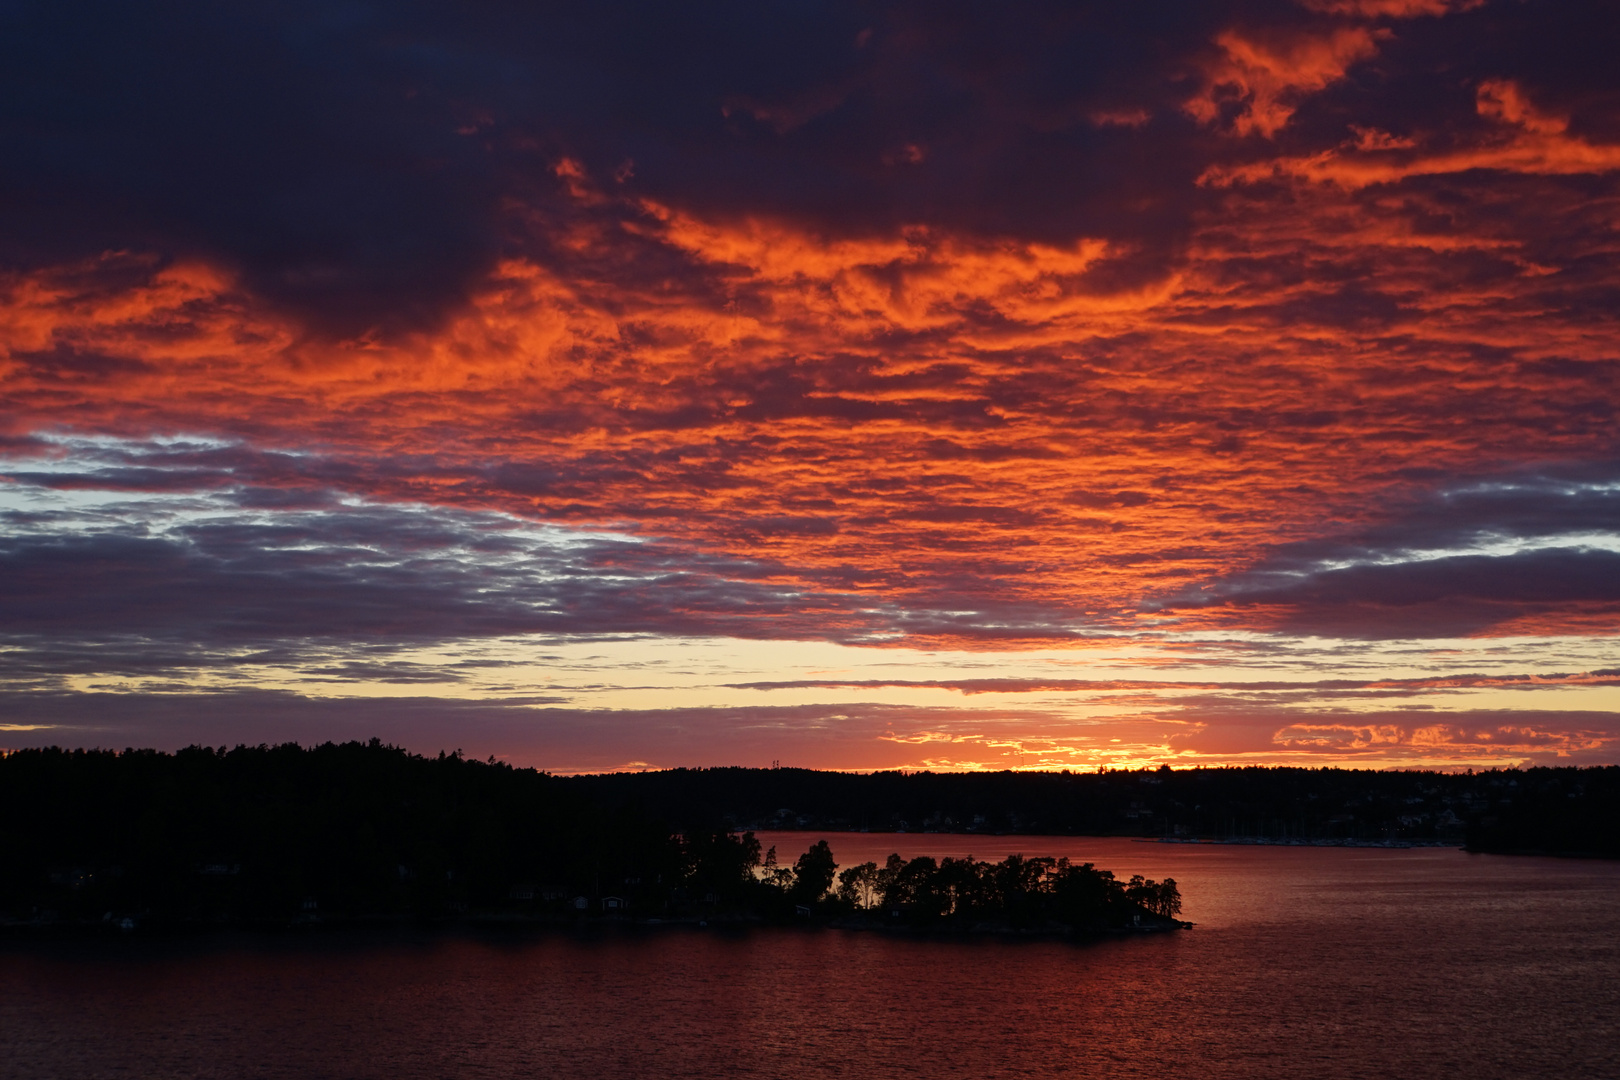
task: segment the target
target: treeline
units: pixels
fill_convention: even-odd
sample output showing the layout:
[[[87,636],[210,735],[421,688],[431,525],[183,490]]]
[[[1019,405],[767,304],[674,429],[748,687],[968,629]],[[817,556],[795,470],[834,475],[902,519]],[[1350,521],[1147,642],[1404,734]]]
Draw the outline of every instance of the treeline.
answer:
[[[1096,930],[1170,918],[1180,906],[1173,882],[1120,882],[1093,867],[1015,858],[999,865],[925,859],[848,868],[835,881],[836,861],[825,841],[784,865],[750,833],[696,824],[678,826],[638,805],[594,801],[582,786],[533,770],[443,754],[424,758],[373,740],[367,744],[186,749],[174,754],[149,751],[24,750],[0,758],[0,913],[13,924],[270,922],[460,915],[573,920],[618,915],[645,918],[861,918],[927,925],[1066,926]]]
[[[1484,800],[1485,806],[1470,821],[1467,833],[1467,847],[1480,852],[1541,853],[1620,858],[1620,768],[1604,769],[1570,770],[1527,770],[1516,778],[1516,785],[1496,788],[1497,798]]]
[[[1449,841],[1483,850],[1531,850],[1620,856],[1620,766],[1581,768],[1538,768],[1454,773],[1262,767],[997,773],[882,772],[863,775],[795,769],[710,768],[572,777],[565,781],[604,806],[634,805],[682,824],[835,831],[849,829],[1206,838]]]
[[[997,864],[965,859],[918,857],[908,861],[891,854],[883,867],[872,861],[847,868],[838,874],[837,899],[851,910],[880,912],[915,925],[1004,925],[1016,928],[1060,925],[1079,930],[1104,930],[1129,925],[1168,924],[1183,908],[1175,880],[1154,881],[1138,875],[1125,882],[1089,863],[1072,865],[1067,859],[1031,858],[1014,855]]]
[[[173,754],[150,751],[22,750],[0,759],[0,907],[11,913],[52,912],[67,920],[124,912],[145,912],[168,919],[322,917],[338,914],[441,913],[502,904],[512,895],[553,883],[593,895],[598,880],[609,886],[682,873],[682,856],[662,824],[629,810],[606,811],[548,775],[455,756],[421,757],[374,741],[368,744],[185,749]]]
[[[817,840],[789,866],[779,862],[774,847],[761,857],[759,840],[751,832],[731,834],[699,833],[706,841],[732,844],[741,886],[752,891],[751,911],[777,917],[819,915],[854,925],[870,924],[947,929],[1063,929],[1085,932],[1174,926],[1183,903],[1175,880],[1156,881],[1137,875],[1125,882],[1089,863],[1073,864],[1069,860],[1012,855],[1001,862],[921,856],[908,861],[892,853],[883,865],[868,861],[839,870],[829,841]]]

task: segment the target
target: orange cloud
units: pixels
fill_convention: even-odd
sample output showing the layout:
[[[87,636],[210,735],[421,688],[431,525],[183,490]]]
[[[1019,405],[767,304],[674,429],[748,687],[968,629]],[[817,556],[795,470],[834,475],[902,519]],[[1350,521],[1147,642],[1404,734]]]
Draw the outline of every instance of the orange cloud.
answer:
[[[1231,167],[1218,166],[1205,173],[1204,182],[1216,187],[1288,176],[1355,189],[1417,177],[1447,175],[1482,169],[1529,175],[1605,174],[1620,169],[1620,145],[1596,143],[1568,133],[1569,117],[1545,113],[1534,107],[1515,82],[1487,79],[1477,90],[1477,112],[1501,126],[1473,145],[1460,149],[1430,150],[1415,139],[1361,129],[1354,143],[1305,157],[1286,158]]]
[[[1450,13],[1470,10],[1482,6],[1486,0],[1301,0],[1303,6],[1310,10],[1322,13],[1366,18],[1383,17],[1406,19],[1428,16],[1442,16]]]
[[[1612,738],[1607,732],[1584,730],[1553,730],[1509,724],[1492,728],[1472,728],[1456,724],[1409,726],[1396,724],[1300,723],[1283,728],[1275,735],[1276,744],[1286,747],[1306,747],[1320,751],[1345,751],[1361,753],[1387,753],[1398,748],[1443,756],[1487,759],[1544,757],[1567,758],[1589,751],[1607,748]]]
[[[1124,252],[1100,237],[1056,245],[922,227],[833,238],[782,218],[717,219],[605,193],[581,165],[565,167],[582,216],[550,230],[555,262],[506,258],[440,330],[384,340],[315,339],[213,267],[129,254],[7,278],[0,310],[3,399],[15,430],[208,431],[339,457],[368,497],[476,507],[665,536],[700,551],[769,561],[782,584],[866,595],[877,610],[956,608],[977,612],[972,630],[932,619],[910,623],[903,639],[1007,645],[1046,643],[1060,624],[1146,631],[1280,627],[1286,609],[1137,612],[1145,601],[1248,566],[1276,546],[1380,521],[1420,470],[1492,470],[1532,457],[1577,458],[1606,447],[1610,427],[1590,413],[1612,368],[1607,311],[1564,301],[1558,259],[1605,277],[1601,232],[1551,253],[1489,216],[1438,231],[1422,195],[1369,203],[1355,186],[1232,187],[1200,218],[1181,259],[1156,277],[1121,287],[1105,273]],[[1568,127],[1506,83],[1480,88],[1479,112],[1519,141],[1573,142]],[[1375,44],[1370,36],[1269,53],[1277,87],[1314,87]],[[1346,159],[1422,153],[1369,135]],[[1550,189],[1542,204],[1579,215],[1581,196]]]
[[[1325,35],[1263,36],[1234,31],[1223,32],[1214,40],[1222,54],[1204,68],[1204,87],[1183,106],[1187,113],[1205,125],[1219,125],[1236,136],[1260,135],[1269,139],[1288,123],[1302,98],[1321,90],[1342,78],[1351,66],[1376,54],[1379,42],[1389,37],[1387,31],[1358,27],[1342,27]]]

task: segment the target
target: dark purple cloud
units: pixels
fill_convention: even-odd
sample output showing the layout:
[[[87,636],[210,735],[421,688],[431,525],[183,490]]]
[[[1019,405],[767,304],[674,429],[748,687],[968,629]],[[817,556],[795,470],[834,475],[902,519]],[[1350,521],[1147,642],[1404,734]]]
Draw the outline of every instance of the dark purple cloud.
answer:
[[[1106,627],[1115,616],[1007,596],[998,583],[1019,572],[1017,556],[960,558],[949,577],[918,580],[903,605],[869,593],[859,566],[796,567],[771,558],[706,553],[645,536],[548,532],[505,515],[382,504],[343,505],[325,482],[393,468],[408,476],[416,461],[358,463],[225,446],[178,444],[110,447],[41,469],[13,471],[13,489],[137,494],[89,529],[65,511],[9,510],[0,516],[12,534],[0,539],[0,614],[8,641],[28,648],[10,658],[12,670],[160,670],[223,648],[281,654],[296,644],[349,642],[371,649],[533,633],[580,635],[656,634],[815,638],[855,642],[896,634],[981,641],[1057,638]],[[1597,465],[1484,479],[1413,501],[1396,519],[1358,535],[1281,546],[1256,566],[1161,601],[1160,610],[1281,608],[1283,630],[1332,636],[1393,638],[1468,635],[1518,617],[1620,602],[1620,553],[1583,545],[1583,539],[1620,536],[1620,490]],[[725,531],[741,546],[866,527],[861,518],[764,514],[734,518]],[[1007,511],[1029,519],[1038,511],[939,505],[902,514],[921,523],[1000,522]],[[1152,498],[1135,491],[1095,495],[1100,505],[1138,506]],[[516,466],[494,466],[489,474],[516,484]],[[94,660],[76,651],[99,642]]]
[[[268,523],[197,524],[160,538],[123,535],[29,537],[0,539],[0,619],[10,640],[136,637],[245,647],[279,640],[382,641],[404,644],[540,632],[579,634],[719,632],[756,614],[795,618],[804,603],[792,590],[747,581],[655,546],[596,540],[563,550],[481,531],[477,519],[426,521],[420,513],[352,510],[332,517]]]
[[[1283,612],[1278,628],[1288,632],[1371,638],[1441,637],[1474,635],[1509,621],[1575,611],[1610,612],[1620,626],[1620,553],[1612,549],[1620,530],[1620,489],[1613,466],[1596,463],[1485,478],[1413,497],[1385,523],[1360,533],[1280,546],[1258,564],[1173,598],[1166,607],[1277,608]]]
[[[0,666],[7,678],[45,685],[79,673],[151,674],[252,663],[296,666],[311,678],[407,682],[457,678],[452,665],[420,671],[390,654],[435,643],[535,634],[572,638],[635,635],[782,637],[856,642],[908,633],[1003,637],[1067,633],[1062,613],[986,596],[978,608],[964,608],[962,591],[939,591],[932,601],[902,607],[860,591],[853,567],[814,573],[770,560],[707,554],[654,538],[551,530],[504,515],[408,505],[342,503],[332,492],[301,486],[259,488],[241,482],[270,455],[240,454],[241,471],[212,473],[199,485],[189,471],[201,450],[174,454],[184,481],[171,486],[164,469],[82,466],[38,474],[13,473],[13,503],[30,491],[91,492],[103,499],[94,509],[0,510],[0,638],[8,647]],[[735,522],[736,534],[753,538],[825,531],[819,519],[763,516]],[[170,486],[200,488],[189,496]]]
[[[100,0],[13,0],[0,12],[0,254],[14,266],[56,264],[121,248],[205,257],[240,271],[245,286],[330,331],[421,326],[460,302],[502,253],[562,259],[547,230],[579,212],[553,170],[567,156],[613,190],[710,216],[773,215],[830,235],[892,230],[906,224],[1058,242],[1086,235],[1118,241],[1121,254],[1094,273],[1103,288],[1162,273],[1208,195],[1196,182],[1208,164],[1253,154],[1255,141],[1222,137],[1232,111],[1210,126],[1184,110],[1228,29],[1278,41],[1347,24],[1285,0],[1127,4],[1022,0],[990,6],[953,2],[680,5],[633,0],[587,4],[489,2],[164,4],[139,8]],[[1278,135],[1286,152],[1337,146],[1352,121],[1398,131],[1455,126],[1480,78],[1514,78],[1608,137],[1614,87],[1594,79],[1615,44],[1614,12],[1601,2],[1498,2],[1440,19],[1402,20],[1373,63],[1305,102]],[[1383,318],[1385,297],[1344,293],[1349,323]],[[649,250],[643,270],[654,275],[683,269]]]

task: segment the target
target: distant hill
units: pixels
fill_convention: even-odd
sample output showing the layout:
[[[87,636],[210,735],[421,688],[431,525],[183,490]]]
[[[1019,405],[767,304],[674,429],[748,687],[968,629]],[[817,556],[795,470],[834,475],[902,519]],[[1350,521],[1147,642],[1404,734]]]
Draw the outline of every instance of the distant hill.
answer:
[[[1204,838],[1394,841],[1453,841],[1480,850],[1516,850],[1620,856],[1620,766],[1483,771],[1470,774],[1258,767],[1091,772],[901,773],[858,774],[794,769],[707,768],[563,777],[566,787],[603,806],[631,807],[682,825],[821,830],[857,829]]]

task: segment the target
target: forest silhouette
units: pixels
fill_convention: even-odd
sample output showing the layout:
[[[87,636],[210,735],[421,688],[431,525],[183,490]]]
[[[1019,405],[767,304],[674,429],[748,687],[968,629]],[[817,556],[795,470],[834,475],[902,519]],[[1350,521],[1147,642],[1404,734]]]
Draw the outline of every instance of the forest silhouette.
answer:
[[[355,919],[472,918],[573,922],[603,919],[817,921],[853,925],[1088,932],[1174,926],[1181,900],[1174,881],[1122,880],[1096,866],[1015,855],[997,864],[965,859],[899,858],[841,867],[825,840],[799,852],[762,850],[754,829],[1009,832],[1312,842],[1450,842],[1488,851],[1620,855],[1620,768],[1496,770],[1470,774],[1255,768],[1002,774],[834,773],[794,769],[684,769],[638,774],[559,776],[451,753],[423,757],[374,740],[364,743],[127,751],[31,749],[0,755],[0,920],[11,925],[329,923]]]
[[[639,806],[594,802],[581,785],[537,771],[450,753],[426,758],[374,741],[303,749],[295,745],[156,751],[23,750],[0,758],[0,911],[13,926],[284,924],[396,918],[476,918],[576,922],[600,919],[813,921],[950,930],[1010,930],[1089,933],[1174,927],[1181,900],[1174,881],[1121,880],[1090,864],[1015,855],[999,863],[925,857],[839,867],[829,844],[822,839],[785,865],[749,831],[693,824],[677,830]]]

